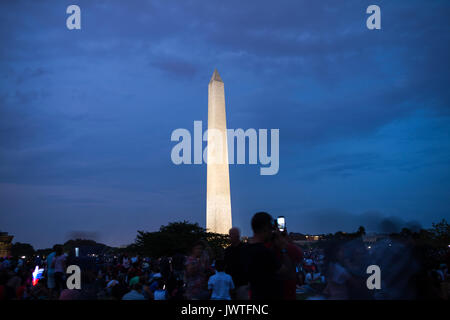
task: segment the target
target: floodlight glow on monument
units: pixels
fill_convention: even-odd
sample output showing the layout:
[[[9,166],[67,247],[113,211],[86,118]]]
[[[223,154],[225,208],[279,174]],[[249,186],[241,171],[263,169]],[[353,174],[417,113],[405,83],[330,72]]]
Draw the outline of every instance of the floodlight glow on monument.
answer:
[[[207,207],[206,222],[207,230],[214,233],[227,234],[232,225],[229,172],[227,134],[224,85],[224,83],[216,69],[215,70],[209,83],[208,90],[208,142],[207,151]]]

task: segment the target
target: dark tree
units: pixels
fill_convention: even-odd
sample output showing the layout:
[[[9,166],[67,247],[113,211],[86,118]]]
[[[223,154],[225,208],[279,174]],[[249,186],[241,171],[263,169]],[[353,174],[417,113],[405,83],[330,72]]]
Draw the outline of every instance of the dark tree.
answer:
[[[205,240],[209,245],[216,255],[228,244],[228,236],[208,232],[203,228],[196,223],[190,223],[186,221],[169,223],[168,225],[160,227],[159,231],[155,232],[149,232],[139,231],[134,244],[134,249],[145,255],[154,257],[169,256],[173,255],[177,253],[188,254],[190,249],[195,242],[199,240]]]
[[[450,226],[444,218],[441,222],[432,224],[432,228],[429,230],[431,234],[434,241],[440,245],[447,246],[450,242]]]
[[[357,234],[358,236],[362,236],[366,234],[365,228],[362,226],[361,225],[358,229]]]
[[[63,248],[64,246],[64,251],[70,254],[74,254],[75,248],[79,248],[80,256],[91,254],[96,254],[101,255],[112,251],[112,248],[104,244],[96,242],[97,241],[86,239],[71,239],[64,243]]]
[[[14,257],[19,257],[24,256],[28,257],[33,255],[35,252],[35,251],[32,245],[25,243],[24,243],[17,242],[13,244],[11,248],[11,255]]]

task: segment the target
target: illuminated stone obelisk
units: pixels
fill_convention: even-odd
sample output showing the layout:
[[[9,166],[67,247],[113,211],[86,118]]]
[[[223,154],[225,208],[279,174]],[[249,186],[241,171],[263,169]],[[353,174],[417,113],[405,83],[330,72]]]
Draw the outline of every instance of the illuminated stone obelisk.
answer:
[[[226,117],[225,104],[224,84],[217,70],[215,70],[209,83],[208,90],[208,130],[207,153],[207,203],[206,226],[208,231],[223,234],[227,234],[232,225],[229,172]]]

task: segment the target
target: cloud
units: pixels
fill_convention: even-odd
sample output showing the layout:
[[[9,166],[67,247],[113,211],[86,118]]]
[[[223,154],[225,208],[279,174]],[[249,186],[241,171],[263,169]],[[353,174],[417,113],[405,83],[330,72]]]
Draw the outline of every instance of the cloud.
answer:
[[[196,75],[198,71],[198,69],[195,65],[184,60],[174,57],[164,56],[162,57],[156,57],[151,63],[151,65],[163,71],[172,76],[190,79]]]

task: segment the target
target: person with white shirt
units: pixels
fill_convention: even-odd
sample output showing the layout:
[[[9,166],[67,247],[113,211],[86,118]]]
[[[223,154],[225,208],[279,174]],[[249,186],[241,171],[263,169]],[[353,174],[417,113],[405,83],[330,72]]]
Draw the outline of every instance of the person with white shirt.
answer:
[[[55,249],[55,255],[51,263],[52,264],[51,266],[54,270],[55,285],[56,289],[57,296],[59,296],[59,294],[64,288],[65,290],[65,282],[64,280],[66,268],[66,261],[67,257],[64,253],[63,248],[61,245],[57,245]]]
[[[208,288],[210,291],[212,301],[213,300],[231,300],[231,291],[235,289],[232,277],[224,272],[225,264],[223,260],[217,260],[215,264],[216,274],[210,277],[208,283]]]

